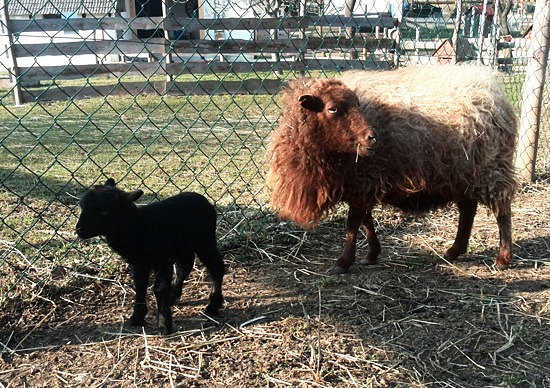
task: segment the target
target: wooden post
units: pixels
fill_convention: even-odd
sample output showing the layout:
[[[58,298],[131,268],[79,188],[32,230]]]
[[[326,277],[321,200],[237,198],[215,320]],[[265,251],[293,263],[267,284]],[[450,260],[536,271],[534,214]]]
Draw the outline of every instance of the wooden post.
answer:
[[[170,32],[166,28],[167,23],[164,23],[168,17],[171,17],[171,13],[169,13],[170,9],[167,3],[168,0],[161,0],[162,4],[163,21],[164,43],[164,52],[165,56],[164,61],[164,69],[166,73],[166,81],[168,84],[172,83],[173,79],[172,75],[168,73],[167,65],[172,63],[172,50]],[[167,85],[167,90],[170,85]]]
[[[492,49],[491,54],[490,63],[494,70],[497,70],[498,44],[500,37],[500,13],[499,9],[500,5],[500,0],[495,0],[494,6],[495,10],[493,25],[491,31],[491,40],[490,38]]]
[[[478,55],[477,62],[478,66],[482,64],[483,51],[484,37],[484,31],[486,27],[486,21],[487,17],[486,13],[488,5],[488,0],[484,0],[482,6],[483,8],[480,16],[480,20],[479,24],[480,26],[479,30],[478,43]]]
[[[529,50],[525,81],[523,91],[521,111],[519,141],[516,162],[516,167],[521,178],[526,181],[532,181],[534,177],[540,122],[540,116],[545,77],[549,50],[550,30],[550,0],[536,0],[535,17],[533,25],[531,45]]]
[[[305,18],[306,14],[306,0],[301,0],[299,6],[300,4],[299,13],[300,19],[302,20]],[[305,52],[302,51],[300,55],[298,56],[297,61],[302,62],[300,63],[305,64]],[[301,28],[299,34],[299,39],[305,39],[306,35],[306,28]],[[305,77],[305,71],[301,70],[299,71],[300,77]],[[303,49],[307,50],[305,47]]]
[[[456,63],[459,56],[459,49],[458,45],[459,35],[461,27],[462,14],[463,14],[462,0],[456,0],[455,3],[456,16],[455,17],[455,25],[453,34],[451,42],[454,49],[453,63]]]
[[[1,0],[0,5],[1,9],[0,12],[2,24],[3,33],[7,36],[8,42],[8,46],[6,52],[9,62],[9,70],[11,82],[13,86],[13,91],[15,106],[22,105],[22,94],[21,87],[19,81],[19,70],[17,64],[17,60],[15,56],[14,43],[13,37],[10,26],[10,22],[8,10],[8,0]]]
[[[394,67],[398,68],[400,65],[401,46],[400,48],[401,41],[401,25],[403,21],[403,12],[404,0],[398,0],[395,4],[396,6],[394,18],[396,21],[395,31],[394,46],[394,53],[393,57]],[[411,10],[413,4],[411,1]]]

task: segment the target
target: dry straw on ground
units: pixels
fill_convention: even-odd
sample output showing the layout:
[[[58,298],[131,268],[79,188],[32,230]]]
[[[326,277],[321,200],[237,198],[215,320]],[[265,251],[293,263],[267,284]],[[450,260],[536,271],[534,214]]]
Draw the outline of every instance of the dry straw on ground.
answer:
[[[449,209],[421,217],[408,217],[387,209],[375,213],[383,248],[380,264],[372,267],[354,266],[350,274],[330,277],[325,274],[342,247],[344,238],[343,219],[336,217],[322,224],[317,231],[305,231],[284,223],[277,225],[272,242],[250,242],[245,246],[224,252],[229,269],[225,281],[226,304],[219,317],[211,319],[201,314],[207,302],[208,288],[204,270],[194,271],[174,312],[175,334],[167,337],[155,336],[154,304],[145,329],[125,327],[133,296],[130,279],[123,264],[109,276],[91,268],[74,273],[69,267],[31,299],[8,305],[0,319],[0,387],[287,387],[550,387],[550,184],[545,180],[524,187],[514,203],[513,214],[516,259],[511,269],[497,272],[491,264],[498,238],[493,217],[480,210],[472,234],[470,251],[454,263],[445,262],[439,254],[454,238],[456,211]],[[365,254],[364,241],[358,253]]]

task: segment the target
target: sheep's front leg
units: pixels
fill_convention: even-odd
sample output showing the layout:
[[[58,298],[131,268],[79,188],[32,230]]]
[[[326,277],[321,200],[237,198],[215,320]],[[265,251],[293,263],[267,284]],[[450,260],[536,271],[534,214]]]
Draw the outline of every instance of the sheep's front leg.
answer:
[[[347,273],[352,264],[355,262],[356,250],[357,234],[366,212],[360,208],[350,206],[346,223],[347,233],[344,251],[340,257],[329,271],[330,275]]]
[[[171,287],[173,272],[174,271],[172,263],[167,262],[160,266],[156,272],[155,282],[153,288],[157,303],[157,316],[158,330],[161,335],[166,335],[172,333],[171,302]]]
[[[365,226],[366,233],[368,244],[368,250],[365,258],[359,262],[362,264],[376,264],[378,261],[378,257],[381,251],[381,246],[376,234],[372,214],[372,209],[368,209],[363,219],[363,223]]]
[[[133,313],[128,322],[132,326],[143,326],[145,317],[147,311],[146,300],[146,295],[150,273],[150,267],[135,265],[130,265],[130,267],[134,283],[135,291],[135,300]]]

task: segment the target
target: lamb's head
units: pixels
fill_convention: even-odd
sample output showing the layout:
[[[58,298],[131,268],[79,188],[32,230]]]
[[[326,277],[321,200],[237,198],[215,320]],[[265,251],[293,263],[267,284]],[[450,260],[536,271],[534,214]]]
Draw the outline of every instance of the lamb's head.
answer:
[[[376,144],[376,134],[361,112],[359,99],[355,93],[337,79],[314,79],[310,80],[298,80],[297,83],[303,83],[298,90],[296,102],[300,105],[305,119],[310,124],[308,128],[313,132],[308,135],[317,141],[322,141],[326,150],[330,152],[356,153],[361,156],[368,156],[373,152]]]
[[[139,190],[128,192],[116,188],[114,180],[110,178],[106,181],[104,185],[96,185],[89,189],[83,196],[79,202],[81,209],[81,214],[76,226],[76,232],[78,236],[85,239],[102,235],[109,235],[118,231],[122,223],[127,222],[132,211],[136,209],[134,202],[143,195],[143,191]]]

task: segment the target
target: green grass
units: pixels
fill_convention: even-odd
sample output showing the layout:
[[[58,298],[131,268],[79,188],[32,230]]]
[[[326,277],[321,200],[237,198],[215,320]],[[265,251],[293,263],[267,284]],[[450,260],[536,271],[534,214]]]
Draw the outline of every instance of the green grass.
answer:
[[[0,216],[2,223],[0,230],[0,295],[4,296],[16,284],[36,283],[44,280],[29,274],[40,273],[45,277],[55,265],[70,266],[96,259],[102,267],[109,261],[110,254],[97,255],[97,243],[75,241],[74,227],[78,214],[76,204],[86,187],[112,176],[126,191],[141,187],[146,193],[141,204],[185,190],[203,193],[215,204],[222,215],[219,221],[219,238],[223,248],[246,245],[250,239],[259,237],[266,226],[267,198],[264,187],[265,157],[264,140],[276,123],[280,109],[274,96],[206,96],[172,97],[141,96],[137,97],[114,97],[66,102],[28,104],[22,107],[0,106]]]

